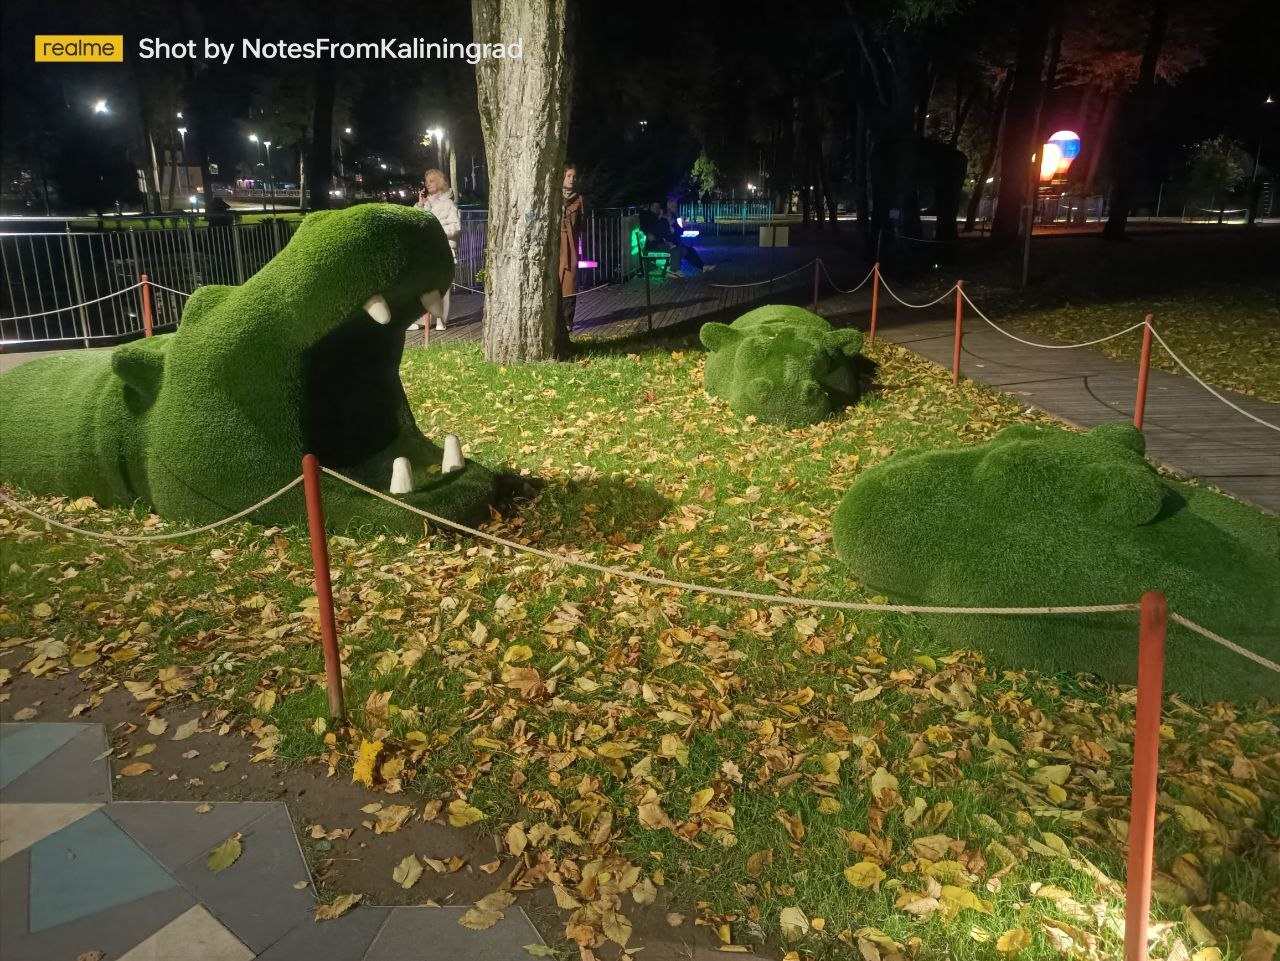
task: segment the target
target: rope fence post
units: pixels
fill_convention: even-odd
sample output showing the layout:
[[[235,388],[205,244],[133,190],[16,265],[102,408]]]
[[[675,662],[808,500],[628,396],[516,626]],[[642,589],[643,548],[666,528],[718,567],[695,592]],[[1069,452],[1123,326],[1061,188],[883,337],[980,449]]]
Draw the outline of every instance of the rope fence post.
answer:
[[[819,290],[819,285],[820,281],[819,274],[821,266],[821,261],[818,257],[814,262],[813,290],[812,303],[812,312],[816,314],[818,310]]]
[[[955,326],[953,356],[953,385],[958,385],[960,377],[960,367],[962,332],[963,280],[957,280],[956,284],[955,313]]]
[[[642,271],[644,279],[645,291],[647,326],[648,332],[652,332],[653,328],[652,306],[651,293],[651,286],[648,263],[642,257]]]
[[[1143,330],[1143,336],[1133,419],[1133,425],[1140,430],[1143,427],[1150,361],[1153,339],[1153,314],[1147,314],[1145,320]]]
[[[1168,609],[1166,599],[1161,592],[1148,592],[1141,598],[1137,694],[1130,818],[1128,836],[1129,853],[1126,884],[1125,961],[1147,961],[1148,928],[1152,881],[1162,694]]]
[[[150,338],[153,334],[152,303],[152,293],[148,275],[144,272],[140,277],[140,289],[142,318],[143,322],[144,336]]]
[[[878,260],[873,263],[872,274],[872,293],[870,322],[869,341],[874,341],[876,332],[877,320],[879,287],[880,275],[880,265]]]
[[[337,638],[331,586],[329,559],[322,498],[319,462],[315,455],[309,453],[304,456],[302,464],[309,531],[327,682],[330,719],[340,720],[345,717],[342,684],[342,673]]]

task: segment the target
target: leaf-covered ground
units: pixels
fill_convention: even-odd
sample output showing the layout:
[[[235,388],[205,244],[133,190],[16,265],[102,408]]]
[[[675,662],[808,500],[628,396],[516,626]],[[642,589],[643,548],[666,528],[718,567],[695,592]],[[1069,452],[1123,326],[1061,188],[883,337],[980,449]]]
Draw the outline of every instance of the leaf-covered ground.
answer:
[[[488,827],[523,864],[511,886],[552,886],[569,939],[607,956],[627,941],[636,905],[663,899],[675,923],[710,925],[723,941],[803,958],[1111,958],[1120,952],[1133,693],[1089,678],[992,669],[974,652],[956,651],[921,618],[864,616],[703,598],[578,571],[438,533],[418,543],[352,533],[330,539],[352,726],[328,726],[306,531],[238,526],[187,542],[119,547],[45,531],[8,508],[0,510],[6,588],[0,603],[0,698],[11,675],[79,673],[93,691],[124,685],[142,709],[197,700],[237,718],[258,742],[260,763],[315,761],[384,793],[395,814]],[[789,432],[745,422],[700,392],[702,353],[682,341],[593,352],[574,364],[492,368],[470,346],[411,353],[401,374],[425,433],[459,433],[470,456],[542,477],[546,487],[493,527],[511,538],[637,570],[765,592],[866,599],[830,549],[830,515],[857,472],[902,448],[976,443],[1025,415],[1009,399],[969,384],[953,390],[945,374],[892,345],[876,344],[881,393],[824,425]],[[1267,961],[1280,937],[1280,709],[1265,704],[1197,706],[1171,701],[1163,733],[1154,957]],[[29,498],[28,505],[99,530],[166,529],[158,519],[85,503]],[[97,692],[78,707],[91,719]],[[399,861],[400,884],[416,869]]]

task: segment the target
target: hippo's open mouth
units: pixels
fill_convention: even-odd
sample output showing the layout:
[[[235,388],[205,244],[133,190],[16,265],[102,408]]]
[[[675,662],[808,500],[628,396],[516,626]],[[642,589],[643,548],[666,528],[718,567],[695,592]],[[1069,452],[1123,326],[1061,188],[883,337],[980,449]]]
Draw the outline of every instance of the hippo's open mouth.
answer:
[[[442,450],[422,435],[414,422],[399,374],[406,328],[425,311],[438,312],[441,298],[437,290],[414,296],[376,296],[350,311],[344,321],[324,335],[303,354],[302,430],[307,449],[316,454],[322,464],[375,488],[404,496],[433,490],[449,480],[460,462],[442,466]]]

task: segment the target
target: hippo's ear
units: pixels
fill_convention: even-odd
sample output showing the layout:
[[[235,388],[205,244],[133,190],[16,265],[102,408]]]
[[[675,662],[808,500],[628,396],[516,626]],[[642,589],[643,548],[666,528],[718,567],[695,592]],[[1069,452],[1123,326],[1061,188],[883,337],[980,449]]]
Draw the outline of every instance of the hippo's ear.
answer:
[[[831,331],[824,336],[824,345],[842,354],[847,357],[851,357],[859,353],[863,345],[864,337],[861,331],[850,329],[841,329]]]
[[[704,347],[711,351],[715,351],[732,344],[741,339],[742,335],[727,324],[716,322],[710,322],[703,325],[698,335]]]
[[[1144,456],[1146,451],[1145,437],[1141,430],[1127,421],[1116,421],[1104,422],[1087,432],[1089,437],[1104,440]]]
[[[200,287],[192,294],[183,311],[181,321],[181,325],[188,325],[199,322],[202,318],[213,312],[236,288],[225,285],[205,285]]]
[[[1085,509],[1113,527],[1133,527],[1148,523],[1156,518],[1163,506],[1165,488],[1157,473],[1146,464],[1120,464],[1095,462],[1082,470],[1077,482],[1080,486],[1077,493]]]
[[[121,345],[113,350],[111,359],[113,371],[123,380],[129,393],[145,408],[153,403],[161,387],[170,336],[163,336],[140,340]]]

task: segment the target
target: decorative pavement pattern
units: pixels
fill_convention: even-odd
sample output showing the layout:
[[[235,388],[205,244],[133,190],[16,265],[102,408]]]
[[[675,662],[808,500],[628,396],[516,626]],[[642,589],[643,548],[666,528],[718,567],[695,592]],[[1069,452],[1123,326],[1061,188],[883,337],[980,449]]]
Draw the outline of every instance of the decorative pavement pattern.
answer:
[[[283,802],[218,802],[206,813],[196,813],[196,802],[112,801],[107,739],[102,725],[82,723],[0,723],[0,956],[6,961],[71,961],[97,950],[108,961],[494,961],[528,961],[524,946],[543,942],[521,909],[507,908],[504,920],[484,931],[471,931],[456,922],[467,907],[358,907],[334,921],[315,922],[311,878]],[[205,865],[208,852],[235,833],[242,834],[243,855],[227,869],[215,874]]]

